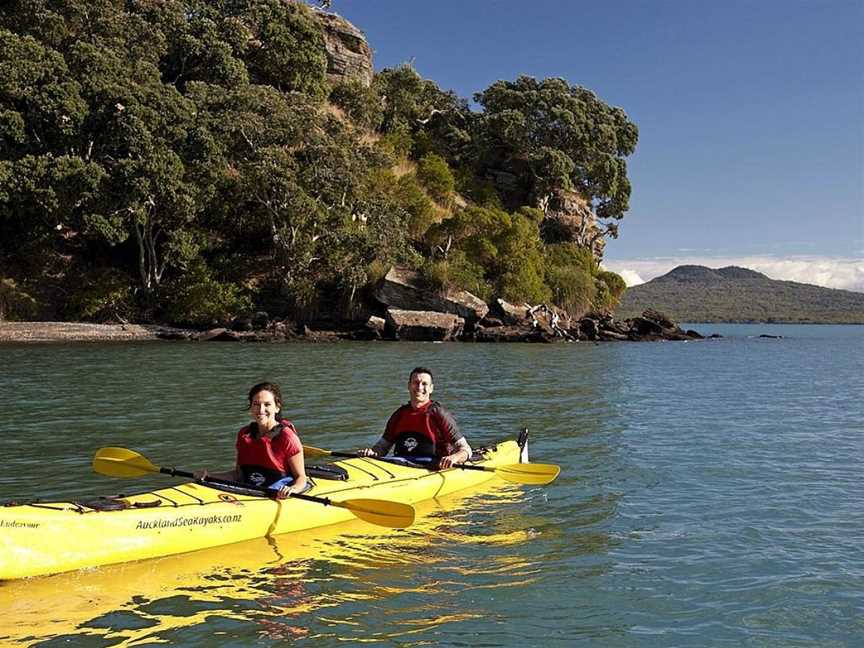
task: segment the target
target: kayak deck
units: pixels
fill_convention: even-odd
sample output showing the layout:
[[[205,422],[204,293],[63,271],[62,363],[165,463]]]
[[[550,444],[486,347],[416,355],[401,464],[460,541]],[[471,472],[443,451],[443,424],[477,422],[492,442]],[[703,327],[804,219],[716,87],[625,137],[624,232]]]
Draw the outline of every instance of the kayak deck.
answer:
[[[71,502],[44,503],[40,502],[0,507],[0,581],[183,553],[273,535],[295,532],[343,522],[355,517],[349,510],[293,498],[281,500],[221,490],[199,483],[191,482],[143,493],[86,504]],[[349,475],[346,481],[317,480],[305,494],[328,498],[335,502],[358,498],[378,499],[411,504],[446,495],[490,480],[495,472],[454,469],[436,471],[370,458],[355,458],[335,462]],[[507,441],[483,450],[483,458],[475,464],[492,467],[519,462],[520,451],[516,441]]]

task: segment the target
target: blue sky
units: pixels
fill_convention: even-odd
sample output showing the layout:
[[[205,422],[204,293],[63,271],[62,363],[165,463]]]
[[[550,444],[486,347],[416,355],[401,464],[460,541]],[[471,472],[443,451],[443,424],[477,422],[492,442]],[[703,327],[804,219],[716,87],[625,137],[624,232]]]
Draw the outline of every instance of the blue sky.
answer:
[[[620,239],[608,243],[605,264],[633,283],[652,278],[682,263],[700,263],[714,268],[737,263],[778,278],[864,291],[864,4],[864,0],[609,0],[602,2],[575,0],[334,0],[331,8],[364,31],[373,50],[376,70],[411,61],[421,75],[467,99],[499,79],[512,80],[523,74],[539,78],[560,77],[595,91],[605,102],[622,107],[641,130],[637,151],[628,161],[633,191],[630,210],[621,223]]]

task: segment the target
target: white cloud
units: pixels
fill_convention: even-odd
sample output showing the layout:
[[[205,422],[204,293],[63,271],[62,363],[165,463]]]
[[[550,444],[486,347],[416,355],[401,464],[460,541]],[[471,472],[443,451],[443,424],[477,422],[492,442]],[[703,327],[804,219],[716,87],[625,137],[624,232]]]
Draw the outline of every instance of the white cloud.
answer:
[[[662,275],[680,265],[699,265],[717,269],[733,265],[748,268],[762,273],[773,279],[813,284],[826,287],[864,292],[864,260],[846,257],[829,257],[807,256],[783,257],[753,255],[742,257],[703,257],[695,256],[661,257],[650,259],[606,259],[603,263],[604,267],[621,275],[629,287]]]
[[[645,283],[645,280],[635,271],[627,269],[624,269],[617,272],[624,280],[627,286],[630,287]]]

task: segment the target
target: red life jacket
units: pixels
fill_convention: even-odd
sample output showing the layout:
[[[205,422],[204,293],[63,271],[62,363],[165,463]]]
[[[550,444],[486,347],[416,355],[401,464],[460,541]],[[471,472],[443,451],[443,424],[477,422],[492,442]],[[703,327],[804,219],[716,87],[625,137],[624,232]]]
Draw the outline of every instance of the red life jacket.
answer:
[[[428,405],[419,409],[415,409],[409,404],[400,407],[393,415],[387,429],[386,436],[387,440],[394,444],[394,455],[405,457],[440,457],[450,453],[451,445],[449,439],[445,437],[438,420],[441,416],[439,412],[440,404],[436,401],[431,401]]]
[[[257,424],[253,423],[239,431],[236,443],[237,459],[244,481],[260,486],[267,485],[289,474],[288,459],[300,452],[302,446],[292,422],[284,419],[280,421],[281,429],[272,436],[266,433],[259,435]]]

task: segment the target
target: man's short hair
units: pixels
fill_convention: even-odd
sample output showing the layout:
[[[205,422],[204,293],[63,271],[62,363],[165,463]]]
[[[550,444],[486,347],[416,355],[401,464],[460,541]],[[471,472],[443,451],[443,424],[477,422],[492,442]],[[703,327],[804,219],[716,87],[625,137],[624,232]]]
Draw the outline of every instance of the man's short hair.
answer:
[[[434,378],[431,370],[427,368],[422,366],[418,366],[413,369],[412,370],[409,375],[409,381],[417,374],[427,374],[430,376],[430,380],[434,383]]]

